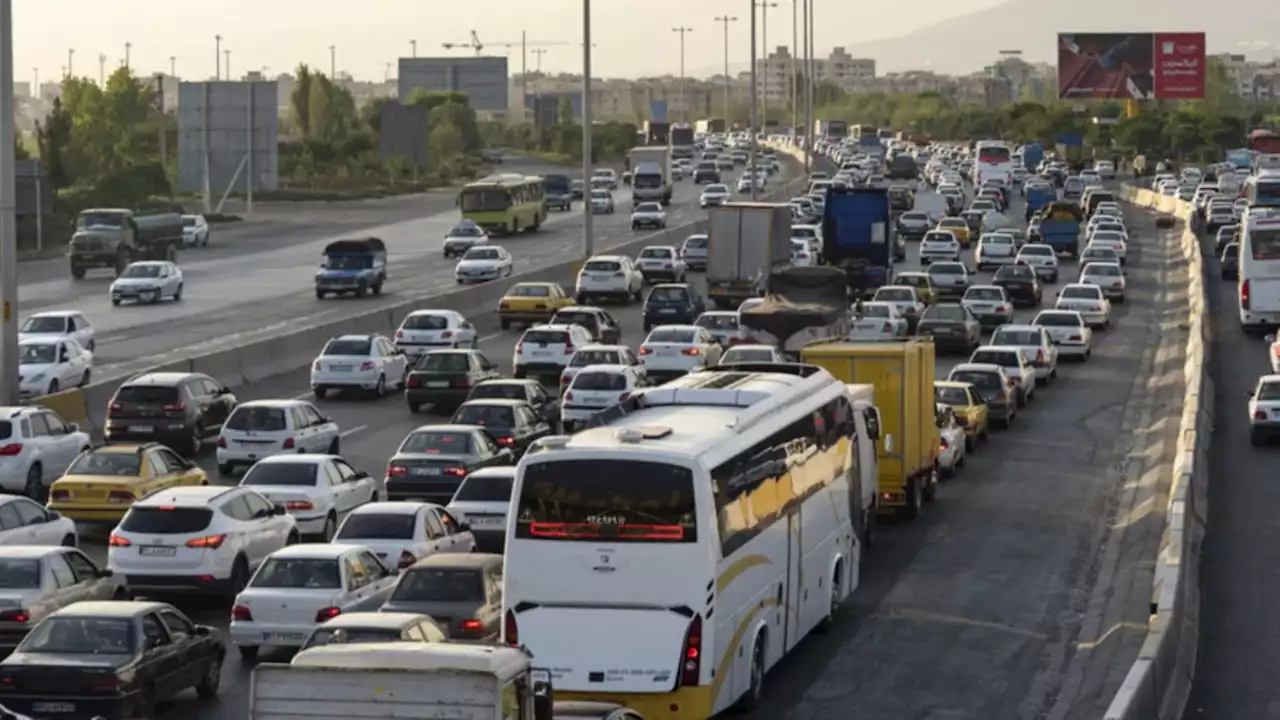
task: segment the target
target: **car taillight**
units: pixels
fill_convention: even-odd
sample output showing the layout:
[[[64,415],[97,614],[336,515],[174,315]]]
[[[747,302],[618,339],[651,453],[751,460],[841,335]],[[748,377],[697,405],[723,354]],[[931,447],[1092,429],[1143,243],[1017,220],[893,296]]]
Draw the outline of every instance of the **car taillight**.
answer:
[[[1006,308],[1002,306],[998,306],[994,311],[998,314],[1003,314],[1006,312]]]
[[[451,331],[444,331],[440,333],[440,339],[448,339],[452,338],[453,334]]]
[[[186,406],[185,403],[179,403],[175,404],[166,404],[161,408],[166,412],[182,412],[186,410]]]
[[[944,438],[940,438],[940,449],[945,451],[945,450],[949,449],[949,445],[948,441]]]
[[[1265,411],[1259,411],[1254,411],[1253,418],[1257,420],[1267,420],[1267,415]]]
[[[452,387],[462,389],[467,389],[471,388],[472,384],[470,378],[457,378],[452,381]]]
[[[395,334],[395,340],[399,340],[403,339],[404,335],[403,331],[401,330],[397,330]]]
[[[286,510],[297,510],[302,511],[314,509],[314,505],[311,501],[305,500],[289,500],[284,503]]]
[[[468,620],[463,620],[460,626],[461,630],[465,632],[475,632],[483,630],[484,626],[483,622],[476,619],[466,619]]]
[[[619,403],[626,401],[629,397],[630,393],[628,392],[624,392],[619,395],[618,400]]]
[[[638,355],[649,355],[653,352],[651,348],[645,346],[641,346],[638,351]]]
[[[514,437],[504,436],[496,438],[498,444],[506,446],[510,446],[514,444],[515,440]]]
[[[0,612],[0,622],[7,622],[26,623],[31,619],[31,615],[29,611],[25,609],[13,609]]]
[[[517,355],[523,353],[524,343],[522,339],[515,345],[514,351]]]
[[[287,450],[295,448],[295,440],[292,436],[284,440],[281,448]]]
[[[315,623],[322,623],[340,615],[342,611],[341,608],[335,607],[327,607],[317,611],[315,618]]]
[[[373,361],[364,361],[360,366],[360,371],[367,371],[372,370],[376,367],[376,363]]]
[[[113,490],[108,492],[106,500],[109,504],[131,503],[135,500],[135,496],[131,492],[120,490]]]
[[[1081,341],[1083,340],[1083,336],[1081,335],[1072,335],[1068,337],[1069,341]]]
[[[219,436],[216,443],[218,448],[222,448],[224,449],[228,447],[226,437]]]
[[[407,475],[407,470],[405,467],[389,464],[386,469],[386,475],[389,477],[398,477]]]
[[[702,619],[700,615],[695,615],[688,628],[682,650],[680,685],[686,687],[694,687],[698,685],[700,679],[701,657]]]
[[[218,534],[190,540],[186,543],[186,547],[194,549],[208,549],[215,550],[221,547],[226,539],[226,534]]]
[[[412,553],[408,551],[402,551],[397,562],[397,566],[402,569],[412,566],[417,561],[417,557]]]
[[[89,692],[102,693],[118,693],[122,684],[121,680],[117,677],[96,677],[91,679],[88,685]]]
[[[805,260],[809,258],[807,253],[798,253],[796,256],[797,259]]]
[[[572,355],[575,351],[575,346],[570,343],[566,343],[564,347],[564,351],[563,351],[565,355]]]
[[[451,477],[464,477],[467,473],[466,468],[456,467],[444,468],[443,475]]]
[[[108,408],[109,412],[118,412],[122,410],[122,405],[114,402],[109,404]]]
[[[503,639],[506,644],[512,647],[519,647],[518,623],[512,610],[508,610],[504,617],[504,624]]]
[[[235,621],[249,622],[253,621],[253,616],[251,610],[245,606],[236,604],[232,609],[232,619]]]
[[[312,370],[316,372],[320,372],[323,370],[320,360],[315,360],[312,365]]]
[[[132,542],[128,539],[122,536],[115,534],[111,534],[109,537],[109,547],[128,547],[132,546]]]
[[[702,354],[699,348],[687,348],[682,351],[682,354],[689,356],[698,356]]]
[[[17,443],[11,443],[0,447],[0,456],[12,457],[20,454],[23,450],[23,444]]]
[[[1037,363],[1042,363],[1046,361],[1044,355],[1043,350],[1038,350],[1035,361]]]
[[[412,374],[407,377],[406,383],[407,388],[420,388],[422,383],[421,377],[417,375]]]
[[[1250,309],[1250,280],[1246,279],[1241,284],[1239,292],[1239,300],[1241,309],[1248,310]]]
[[[1007,385],[1009,388],[1013,388],[1017,386],[1017,381],[1013,378],[1009,378],[1007,381]]]
[[[565,403],[566,402],[570,402],[573,400],[573,396],[571,392],[566,392],[564,396]]]
[[[613,276],[615,278],[623,278],[625,277],[625,273],[621,271],[617,271]]]

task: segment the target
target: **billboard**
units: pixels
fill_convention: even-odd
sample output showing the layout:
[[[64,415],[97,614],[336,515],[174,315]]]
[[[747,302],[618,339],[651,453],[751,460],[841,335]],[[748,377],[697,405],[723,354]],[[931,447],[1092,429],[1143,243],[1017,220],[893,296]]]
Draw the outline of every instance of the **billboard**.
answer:
[[[524,99],[525,108],[531,112],[535,123],[540,123],[544,125],[553,125],[559,121],[561,103],[567,99],[571,108],[573,121],[577,121],[581,116],[581,93],[573,92],[557,92],[555,93],[543,93],[526,95]]]
[[[387,102],[382,105],[381,109],[379,131],[379,142],[380,158],[384,163],[393,158],[400,158],[410,167],[426,167],[428,163],[429,111],[425,106],[408,106],[393,102]]]
[[[278,88],[276,82],[221,82],[182,83],[179,87],[178,116],[178,189],[182,192],[200,192],[203,188],[205,167],[207,162],[210,188],[217,198],[234,182],[236,191],[244,191],[251,180],[255,191],[273,191],[278,189]],[[252,174],[247,161],[252,150]]]
[[[1205,33],[1060,33],[1058,37],[1058,98],[1065,100],[1109,99],[1197,99],[1205,97]]]
[[[469,96],[471,109],[506,113],[509,108],[508,58],[504,57],[446,57],[442,58],[399,58],[398,96],[403,103],[416,88],[430,92],[445,91],[463,92]]]
[[[668,117],[668,100],[652,100],[650,103],[650,120],[654,122],[669,122]]]

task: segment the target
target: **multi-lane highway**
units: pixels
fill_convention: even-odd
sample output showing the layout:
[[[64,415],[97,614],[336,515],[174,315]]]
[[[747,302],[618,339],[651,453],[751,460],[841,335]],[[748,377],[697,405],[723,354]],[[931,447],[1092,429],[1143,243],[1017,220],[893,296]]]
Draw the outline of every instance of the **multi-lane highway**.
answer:
[[[1130,247],[1129,302],[1116,306],[1112,329],[1098,334],[1092,359],[1086,364],[1063,364],[1057,384],[1042,389],[1013,430],[993,433],[958,478],[948,481],[921,521],[885,528],[865,568],[862,587],[841,613],[831,633],[809,639],[768,678],[766,705],[754,717],[841,720],[853,713],[869,719],[915,717],[1009,718],[1042,716],[1058,700],[1104,706],[1133,656],[1119,650],[1082,684],[1068,682],[1077,660],[1103,637],[1125,637],[1126,631],[1090,621],[1091,591],[1134,580],[1123,572],[1135,559],[1114,568],[1101,561],[1127,508],[1116,508],[1121,488],[1170,458],[1147,447],[1169,438],[1146,436],[1155,416],[1180,402],[1178,343],[1166,342],[1169,317],[1185,316],[1185,300],[1165,293],[1180,282],[1171,239],[1153,232],[1150,214],[1130,209],[1130,227],[1138,231]],[[358,467],[377,474],[411,428],[442,418],[410,413],[401,398],[378,400],[336,398],[317,403],[341,425],[343,454]],[[186,699],[168,707],[161,717],[239,720],[245,717],[250,669],[232,653],[225,665],[221,699],[214,705]],[[306,373],[300,372],[236,391],[241,401],[269,397],[309,397]],[[481,319],[481,350],[507,368],[520,330],[500,331],[488,317]],[[634,346],[644,338],[637,305],[613,313],[622,321],[624,342]],[[197,619],[226,628],[226,607],[194,608]],[[937,196],[922,194],[920,206],[940,210]],[[942,377],[959,358],[943,357],[937,371]],[[1063,283],[1075,277],[1073,264],[1064,263]],[[917,269],[913,242],[909,262],[898,269]],[[201,463],[216,478],[210,452]],[[88,546],[97,560],[104,556],[102,547]],[[1049,307],[1056,289],[1051,285],[1044,294]],[[265,655],[263,661],[286,660],[288,655]],[[1022,310],[1017,319],[1029,320],[1035,311]],[[605,236],[627,238],[626,229]],[[419,244],[435,249],[434,238]]]

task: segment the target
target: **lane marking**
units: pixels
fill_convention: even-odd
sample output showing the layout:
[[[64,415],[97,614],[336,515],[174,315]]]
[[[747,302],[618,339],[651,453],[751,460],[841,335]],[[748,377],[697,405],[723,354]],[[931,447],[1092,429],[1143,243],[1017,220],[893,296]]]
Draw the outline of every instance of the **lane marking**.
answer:
[[[477,342],[488,342],[488,341],[503,337],[505,333],[502,331],[497,332],[493,333],[477,338]]]
[[[291,397],[290,399],[295,400],[301,400],[308,399],[313,397],[313,391],[309,390]]]
[[[346,438],[351,435],[361,432],[368,429],[368,425],[361,425],[345,430],[341,431],[339,435],[340,438]]]

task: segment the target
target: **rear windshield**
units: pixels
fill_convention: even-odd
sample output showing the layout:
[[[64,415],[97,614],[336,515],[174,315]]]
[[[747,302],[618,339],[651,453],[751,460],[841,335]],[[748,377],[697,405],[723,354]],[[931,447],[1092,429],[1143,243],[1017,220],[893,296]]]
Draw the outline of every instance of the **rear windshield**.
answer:
[[[337,561],[333,559],[323,558],[268,558],[250,582],[250,587],[325,589],[341,589],[341,577]]]
[[[597,324],[598,320],[597,316],[590,312],[570,311],[558,311],[554,317],[553,323],[558,324],[576,324],[586,328],[590,328]]]
[[[949,387],[935,387],[935,398],[937,402],[950,405],[965,406],[969,404],[969,400],[967,392],[963,388]]]
[[[458,489],[452,501],[495,502],[509,502],[511,495],[514,477],[490,474],[476,474],[468,477]]]
[[[49,618],[42,622],[23,640],[17,651],[29,653],[93,655],[110,654],[126,655],[133,653],[133,626],[129,619],[72,616]]]
[[[888,301],[914,301],[914,295],[909,289],[879,289],[874,295],[877,300]]]
[[[469,394],[469,399],[513,399],[524,400],[528,397],[526,388],[520,384],[505,382],[495,382],[493,383],[483,383],[475,387]]]
[[[1027,255],[1036,255],[1049,256],[1054,254],[1054,250],[1047,246],[1027,245],[1022,248],[1021,253]]]
[[[7,439],[11,437],[13,433],[13,422],[6,420],[0,421],[0,439]]]
[[[176,387],[145,385],[125,386],[118,389],[115,396],[115,402],[121,403],[144,404],[148,405],[171,404],[176,402],[180,394]]]
[[[616,351],[608,350],[583,350],[575,353],[570,362],[570,366],[577,367],[584,367],[589,365],[604,364],[617,364],[621,361]]]
[[[444,372],[466,372],[470,370],[471,366],[469,358],[466,354],[453,352],[432,352],[423,356],[416,365],[414,369]]]
[[[141,456],[135,453],[123,452],[94,451],[81,454],[66,472],[67,475],[105,475],[110,476],[133,477],[139,474],[141,466]]]
[[[638,256],[642,258],[670,258],[674,251],[668,248],[656,247],[644,248]],[[644,211],[644,205],[640,205],[639,211]]]
[[[288,429],[286,413],[284,409],[275,407],[251,406],[241,406],[235,410],[226,423],[228,429],[240,431],[252,431],[269,432],[284,431]]]
[[[967,271],[963,265],[951,263],[938,263],[930,266],[927,274],[934,275],[964,275]]]
[[[0,562],[0,589],[35,589],[40,587],[41,574],[39,561],[34,559],[2,558]]]
[[[443,330],[449,328],[449,321],[446,316],[438,315],[411,315],[404,320],[403,329],[420,330]]]
[[[1108,276],[1119,276],[1123,274],[1118,266],[1109,264],[1091,264],[1085,268],[1084,272],[1089,275]]]
[[[471,434],[467,432],[432,431],[430,432],[413,432],[406,438],[398,451],[402,453],[451,454],[465,454],[470,452],[471,442]]]
[[[523,337],[523,342],[549,344],[558,344],[567,342],[567,335],[566,331],[560,330],[528,330]]]
[[[405,641],[400,630],[383,628],[317,628],[306,643],[303,649],[325,645],[344,644],[360,644]]]
[[[627,382],[623,375],[615,373],[588,372],[578,374],[572,384],[572,389],[590,391],[623,391],[627,389]]]
[[[1037,325],[1047,327],[1079,327],[1082,323],[1081,319],[1078,314],[1058,313],[1046,313],[1037,317],[1034,322]]]
[[[977,350],[971,357],[970,362],[977,363],[985,363],[1010,367],[1018,365],[1018,353],[1007,351],[985,350]]]
[[[485,584],[482,571],[475,569],[437,568],[414,568],[406,571],[398,583],[391,597],[392,601],[413,602],[486,602]]]
[[[688,302],[688,292],[684,288],[674,287],[659,287],[652,290],[648,298],[650,301],[673,302]]]
[[[326,346],[321,355],[330,356],[350,356],[367,357],[371,351],[371,342],[367,340],[331,340]]]
[[[697,541],[696,508],[692,473],[688,469],[663,463],[628,460],[558,460],[530,464],[525,467],[521,494],[517,501],[516,538],[589,542],[661,542],[692,543]]]
[[[369,539],[413,539],[416,522],[416,515],[403,513],[379,514],[375,513],[358,513],[349,515],[341,527],[336,537],[340,539],[348,538]]]
[[[1100,297],[1099,290],[1093,287],[1067,287],[1062,290],[1061,297],[1065,299],[1097,299]]]
[[[951,305],[949,306],[936,305],[927,308],[922,317],[923,320],[963,322],[967,319],[967,315],[963,307]]]
[[[595,260],[587,262],[584,266],[584,270],[599,272],[614,272],[620,270],[621,266],[619,262],[615,261],[608,261]]]
[[[213,515],[212,510],[207,508],[183,507],[179,508],[147,507],[133,506],[125,516],[120,526],[123,531],[142,534],[186,534],[201,531],[208,527]]]
[[[694,340],[694,334],[692,331],[680,329],[664,329],[660,328],[653,331],[645,342],[660,343],[692,343]]]
[[[707,236],[690,236],[685,242],[684,247],[687,249],[706,248],[707,244]]]
[[[971,384],[981,389],[989,390],[994,389],[998,390],[1002,388],[1002,380],[998,374],[991,372],[965,371],[958,371],[952,373],[948,380],[956,382],[962,382]]]
[[[1020,330],[999,329],[993,336],[991,340],[992,344],[1001,345],[1028,346],[1039,345],[1043,342],[1040,332]]]
[[[550,289],[546,286],[523,285],[514,287],[508,294],[514,297],[549,297],[551,293]]]
[[[890,306],[881,304],[863,304],[857,313],[859,317],[886,318],[890,317]]]
[[[733,363],[736,362],[771,362],[775,359],[772,351],[767,349],[755,349],[733,348],[727,352],[721,362]]]
[[[739,328],[739,321],[737,317],[733,315],[703,315],[698,318],[695,323],[698,326],[713,330],[733,330]]]
[[[314,463],[291,463],[260,463],[253,465],[241,480],[239,485],[248,486],[291,486],[314,487],[317,483],[319,465]]]
[[[515,423],[514,410],[510,407],[506,407],[472,404],[468,404],[458,408],[451,421],[457,424],[505,427],[513,427]]]

